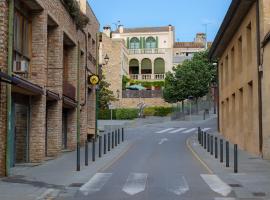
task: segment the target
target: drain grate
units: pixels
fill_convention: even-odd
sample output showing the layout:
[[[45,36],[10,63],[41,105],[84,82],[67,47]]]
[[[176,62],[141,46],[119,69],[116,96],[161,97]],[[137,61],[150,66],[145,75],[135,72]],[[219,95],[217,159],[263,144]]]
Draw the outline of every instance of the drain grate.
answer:
[[[266,193],[262,192],[253,192],[252,194],[256,197],[265,197],[266,195]]]
[[[84,184],[82,183],[73,183],[68,186],[70,187],[80,187]]]
[[[228,185],[234,188],[239,188],[243,186],[239,184],[238,184],[230,184]]]

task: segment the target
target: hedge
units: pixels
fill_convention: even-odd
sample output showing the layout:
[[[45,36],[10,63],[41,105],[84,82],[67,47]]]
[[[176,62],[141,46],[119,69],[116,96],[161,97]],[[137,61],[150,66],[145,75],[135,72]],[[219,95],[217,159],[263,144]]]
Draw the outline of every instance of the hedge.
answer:
[[[166,116],[171,113],[173,112],[173,108],[171,107],[163,107],[159,106],[161,107],[148,107],[144,109],[144,115],[147,116],[162,116],[160,117]]]
[[[112,119],[117,120],[127,120],[134,119],[138,117],[138,109],[128,109],[125,108],[121,109],[115,109],[113,110]],[[102,120],[110,120],[111,118],[111,110],[107,109],[105,110],[101,110],[100,109],[98,118]]]

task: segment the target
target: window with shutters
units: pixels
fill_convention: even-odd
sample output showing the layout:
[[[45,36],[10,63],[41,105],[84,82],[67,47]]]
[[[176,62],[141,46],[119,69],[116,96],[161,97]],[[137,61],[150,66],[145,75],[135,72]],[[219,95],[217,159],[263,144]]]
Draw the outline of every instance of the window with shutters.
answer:
[[[149,49],[157,48],[156,41],[153,37],[148,37],[146,40],[146,48]]]
[[[130,49],[139,49],[140,47],[140,40],[138,38],[134,37],[130,40]]]

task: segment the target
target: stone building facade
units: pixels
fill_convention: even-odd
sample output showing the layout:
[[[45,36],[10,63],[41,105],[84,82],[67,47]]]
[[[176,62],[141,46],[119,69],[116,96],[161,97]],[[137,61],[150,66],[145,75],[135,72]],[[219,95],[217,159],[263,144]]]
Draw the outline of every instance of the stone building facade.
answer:
[[[92,73],[96,73],[97,56],[96,51],[96,36],[99,31],[99,23],[87,1],[80,1],[82,15],[89,19],[90,23],[86,24],[84,28],[79,28],[70,14],[64,0],[49,0],[45,1],[37,0],[24,1],[20,0],[14,0],[13,42],[12,55],[12,74],[8,77],[10,84],[4,82],[8,66],[8,17],[9,11],[8,6],[11,1],[1,0],[0,13],[1,30],[0,46],[1,88],[0,154],[0,176],[7,175],[12,167],[19,163],[40,163],[48,157],[55,157],[64,150],[75,150],[77,143],[77,109],[80,109],[80,141],[82,145],[89,134],[95,134],[95,88],[88,85],[87,76]],[[8,113],[6,99],[8,84],[11,88],[11,109]],[[7,124],[11,125],[7,131]],[[10,118],[6,115],[11,112]]]
[[[232,142],[238,144],[242,149],[246,150],[255,155],[262,155],[265,159],[270,159],[270,136],[269,132],[270,128],[269,123],[270,118],[269,89],[269,47],[268,40],[269,42],[270,20],[269,16],[270,10],[270,0],[255,0],[247,2],[242,0],[233,0],[214,42],[210,50],[210,58],[214,59],[218,59],[219,85],[219,118],[220,132],[228,139]]]

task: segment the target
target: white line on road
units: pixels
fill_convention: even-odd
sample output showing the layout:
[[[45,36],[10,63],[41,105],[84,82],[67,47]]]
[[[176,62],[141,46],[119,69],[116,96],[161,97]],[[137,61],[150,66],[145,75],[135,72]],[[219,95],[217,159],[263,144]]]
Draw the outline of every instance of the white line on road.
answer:
[[[202,131],[206,131],[211,130],[211,128],[203,128]]]
[[[163,144],[163,143],[168,141],[168,139],[166,138],[162,138],[160,142],[158,143],[159,145]]]
[[[231,193],[232,189],[229,185],[224,182],[216,175],[201,174],[201,176],[203,179],[208,185],[211,189],[217,193],[221,194],[222,196],[226,196]]]
[[[169,128],[162,130],[155,133],[164,133],[174,129],[175,128]]]
[[[79,190],[86,196],[89,194],[100,191],[101,189],[110,178],[113,175],[110,173],[97,173],[86,183],[82,186],[81,186]]]
[[[186,130],[186,128],[181,128],[174,130],[168,133],[176,133],[180,132],[184,130]]]
[[[234,198],[228,198],[224,197],[226,198],[222,197],[218,197],[214,199],[217,200],[237,200]]]
[[[147,178],[147,174],[143,173],[131,173],[128,177],[128,178],[122,190],[123,191],[128,194],[130,195],[134,195],[141,192],[145,190]]]
[[[177,177],[176,175],[176,180],[171,188],[168,189],[169,191],[174,193],[175,194],[179,196],[187,192],[188,190],[189,192],[189,187],[187,182],[184,176],[178,175]]]
[[[189,133],[194,131],[198,129],[196,128],[193,128],[189,129],[181,133]]]

